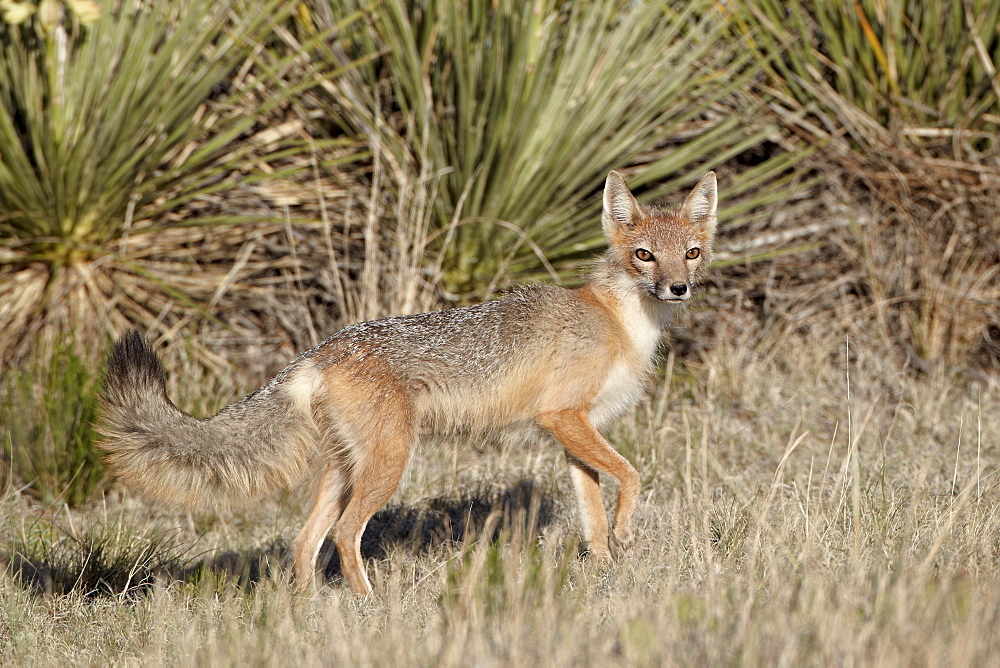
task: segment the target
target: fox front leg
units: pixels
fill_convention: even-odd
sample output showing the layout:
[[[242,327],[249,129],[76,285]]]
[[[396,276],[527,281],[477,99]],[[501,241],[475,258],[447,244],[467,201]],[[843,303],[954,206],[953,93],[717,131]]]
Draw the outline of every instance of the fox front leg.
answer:
[[[566,453],[583,531],[584,544],[588,554],[598,561],[607,561],[611,559],[608,522],[601,495],[599,472],[568,452]]]
[[[615,554],[621,553],[631,545],[633,538],[631,524],[641,484],[640,478],[634,467],[604,439],[590,421],[586,412],[582,410],[567,410],[541,414],[538,419],[539,425],[554,436],[564,447],[568,454],[592,470],[604,472],[616,478],[620,482],[612,531],[608,537],[608,549]],[[585,521],[585,532],[589,529]]]

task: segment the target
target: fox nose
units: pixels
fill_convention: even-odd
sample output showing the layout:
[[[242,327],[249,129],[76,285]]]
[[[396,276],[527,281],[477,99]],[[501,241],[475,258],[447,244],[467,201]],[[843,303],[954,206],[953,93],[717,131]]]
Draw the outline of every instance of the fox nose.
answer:
[[[684,295],[687,291],[687,284],[682,282],[670,284],[670,292],[674,295],[679,297]]]

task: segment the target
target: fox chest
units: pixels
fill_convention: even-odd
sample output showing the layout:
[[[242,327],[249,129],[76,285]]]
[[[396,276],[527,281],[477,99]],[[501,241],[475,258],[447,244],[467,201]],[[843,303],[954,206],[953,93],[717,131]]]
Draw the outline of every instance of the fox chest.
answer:
[[[658,327],[650,325],[643,327],[636,327],[630,333],[631,348],[623,355],[613,362],[604,380],[593,401],[589,414],[591,421],[598,426],[606,423],[637,402],[642,396],[650,370],[653,366],[660,337],[660,331]]]
[[[603,425],[637,402],[643,393],[647,372],[647,365],[630,364],[624,361],[619,361],[613,365],[603,384],[593,400],[589,413],[590,421],[597,426]]]

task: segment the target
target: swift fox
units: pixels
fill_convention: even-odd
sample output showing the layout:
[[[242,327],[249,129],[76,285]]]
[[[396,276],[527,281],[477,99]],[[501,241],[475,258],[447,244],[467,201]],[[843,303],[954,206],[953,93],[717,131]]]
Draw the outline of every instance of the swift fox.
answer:
[[[631,522],[641,482],[637,471],[597,430],[639,398],[655,359],[662,328],[672,306],[686,301],[709,256],[716,226],[717,188],[715,173],[706,174],[676,211],[640,205],[614,170],[606,178],[601,225],[610,247],[594,267],[588,283],[576,290],[539,286],[522,288],[502,299],[468,307],[364,322],[347,327],[295,359],[263,387],[205,420],[181,412],[166,396],[164,374],[156,354],[137,331],[129,332],[110,353],[101,405],[108,464],[126,484],[150,500],[190,507],[241,503],[319,475],[310,515],[292,545],[295,578],[303,586],[313,586],[318,549],[331,527],[347,583],[356,594],[370,594],[371,586],[361,559],[360,542],[366,523],[394,494],[420,435],[492,432],[510,427],[536,426],[550,433],[565,448],[580,512],[584,539],[592,555],[603,559],[628,547],[632,540]],[[599,471],[618,480],[617,505],[611,530],[601,501]]]

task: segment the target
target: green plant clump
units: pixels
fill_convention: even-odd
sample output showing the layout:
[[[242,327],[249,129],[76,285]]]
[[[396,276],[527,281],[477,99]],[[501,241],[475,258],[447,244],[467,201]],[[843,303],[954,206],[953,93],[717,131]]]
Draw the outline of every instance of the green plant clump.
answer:
[[[5,400],[0,406],[0,434],[3,440],[4,466],[18,483],[28,485],[31,491],[46,502],[61,500],[74,506],[89,499],[102,482],[103,474],[100,452],[94,445],[98,435],[91,424],[96,417],[98,384],[88,365],[77,353],[72,342],[64,342],[56,347],[50,359],[43,362],[41,355],[29,369],[10,373],[6,379]]]
[[[310,164],[292,159],[337,143],[311,140],[300,122],[272,123],[303,81],[311,81],[308,66],[294,67],[298,52],[271,53],[264,48],[290,8],[275,0],[239,0],[231,4],[191,0],[99,2],[44,0],[40,4],[4,2],[0,19],[0,313],[0,361],[24,359],[35,337],[47,341],[72,330],[92,344],[133,324],[156,326],[158,314],[180,307],[198,311],[200,297],[190,298],[201,275],[183,227],[228,225],[264,219],[266,210],[224,206],[220,194],[241,188],[247,191],[266,178],[279,182]],[[215,290],[228,268],[215,267],[208,281]],[[278,78],[292,69],[300,77],[290,82]]]

